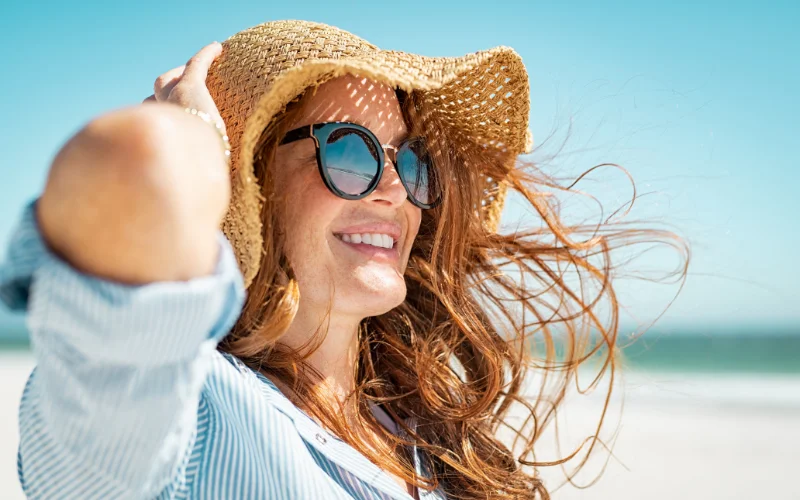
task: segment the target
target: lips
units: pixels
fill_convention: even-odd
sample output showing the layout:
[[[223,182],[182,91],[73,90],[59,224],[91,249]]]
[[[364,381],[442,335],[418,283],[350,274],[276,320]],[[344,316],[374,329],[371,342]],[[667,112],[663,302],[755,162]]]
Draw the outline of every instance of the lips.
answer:
[[[381,248],[392,248],[395,244],[395,239],[390,235],[383,233],[351,233],[347,234],[340,234],[336,236],[346,243],[361,244],[370,245]]]
[[[381,246],[376,246],[371,243],[358,242],[352,241],[360,239],[358,237],[354,238],[352,234],[336,234],[336,239],[342,243],[345,247],[362,255],[366,256],[372,260],[381,260],[394,263],[399,259],[399,253],[397,249],[397,242],[393,240],[393,245],[388,248]],[[383,243],[383,237],[390,240],[392,239],[387,235],[373,233],[369,235],[369,240],[380,238]],[[354,233],[360,236],[362,233]]]

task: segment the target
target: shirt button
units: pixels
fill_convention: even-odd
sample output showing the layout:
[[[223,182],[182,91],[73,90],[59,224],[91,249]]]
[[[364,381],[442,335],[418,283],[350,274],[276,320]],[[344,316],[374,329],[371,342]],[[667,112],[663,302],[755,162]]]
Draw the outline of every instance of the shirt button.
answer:
[[[319,443],[323,444],[323,445],[327,443],[327,439],[321,433],[317,433],[315,437]]]

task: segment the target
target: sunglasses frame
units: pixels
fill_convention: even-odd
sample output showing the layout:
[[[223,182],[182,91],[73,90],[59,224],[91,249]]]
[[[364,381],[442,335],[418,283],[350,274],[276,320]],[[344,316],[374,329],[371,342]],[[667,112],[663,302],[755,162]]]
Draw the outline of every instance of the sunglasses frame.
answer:
[[[441,193],[434,202],[429,204],[422,203],[411,195],[407,182],[397,164],[397,152],[404,146],[417,141],[424,142],[423,138],[419,138],[404,142],[399,148],[389,145],[381,144],[375,135],[367,128],[355,123],[339,121],[317,123],[297,128],[288,132],[278,145],[282,145],[308,138],[314,139],[317,164],[319,173],[328,189],[337,196],[349,200],[361,200],[373,192],[379,184],[384,172],[384,168],[387,152],[407,193],[407,199],[416,206],[422,209],[434,209],[442,200]],[[371,141],[379,156],[377,173],[364,192],[354,195],[342,191],[336,187],[325,167],[326,149],[327,142],[330,135],[336,131],[347,128],[353,129],[367,137]]]

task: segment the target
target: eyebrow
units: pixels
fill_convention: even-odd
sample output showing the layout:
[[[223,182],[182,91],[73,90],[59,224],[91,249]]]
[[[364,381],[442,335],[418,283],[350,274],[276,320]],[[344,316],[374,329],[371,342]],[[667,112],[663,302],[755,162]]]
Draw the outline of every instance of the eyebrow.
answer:
[[[314,124],[331,123],[349,123],[361,126],[369,130],[377,138],[375,130],[367,126],[366,123],[360,120],[352,120],[348,118],[345,120],[337,120],[318,122],[300,126],[292,129],[288,131],[279,143],[280,146],[301,139],[311,137],[312,130],[311,128]],[[402,134],[396,135],[387,143],[381,141],[381,144],[391,146],[397,148],[410,138],[411,133],[406,125],[406,132]]]
[[[396,145],[398,146],[400,145],[409,138],[410,130],[406,124],[404,133],[396,134],[390,138],[389,142],[384,144]],[[369,126],[369,124],[363,121],[359,120],[347,120],[353,123],[355,123],[364,127],[370,130],[377,138],[376,128]]]
[[[376,128],[369,125],[375,125],[375,124],[357,117],[346,115],[344,118],[331,120],[322,118],[318,121],[299,126],[292,129],[293,130],[297,128],[306,128],[314,123],[329,123],[336,122],[353,123],[368,129],[377,137]],[[411,130],[406,123],[404,119],[405,131],[404,133],[393,136],[388,143],[381,143],[397,146],[408,140],[411,135]]]
[[[347,114],[345,119],[333,120],[335,121],[353,123],[368,129],[378,137],[376,125],[369,120],[365,120],[358,116],[347,116]],[[410,137],[410,129],[405,122],[405,118],[403,117],[405,128],[405,133],[393,136],[387,144],[394,145],[400,145]],[[385,118],[381,118],[380,120],[385,120]]]

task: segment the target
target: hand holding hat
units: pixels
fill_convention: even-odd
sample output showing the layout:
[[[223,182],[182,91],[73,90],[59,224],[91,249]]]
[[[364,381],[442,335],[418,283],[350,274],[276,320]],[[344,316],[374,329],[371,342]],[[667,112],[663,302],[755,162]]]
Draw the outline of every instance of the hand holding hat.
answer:
[[[145,99],[143,103],[154,102],[167,102],[176,104],[184,108],[194,109],[208,114],[215,124],[218,124],[224,134],[224,125],[216,105],[206,86],[206,80],[209,68],[213,62],[222,53],[222,46],[217,41],[204,47],[198,52],[184,65],[172,69],[159,76],[154,82],[154,94]]]
[[[218,109],[205,83],[209,68],[222,51],[221,44],[214,43],[203,48],[184,65],[167,72],[156,80],[155,93],[144,101],[158,103],[115,110],[93,119],[66,143],[52,163],[45,188],[37,204],[37,217],[45,242],[61,258],[84,273],[121,283],[140,284],[158,281],[176,281],[209,274],[217,263],[219,247],[216,235],[230,198],[229,167],[221,163],[214,153],[206,125],[186,116],[182,109],[194,110],[193,114],[215,125],[227,150],[227,140]]]

